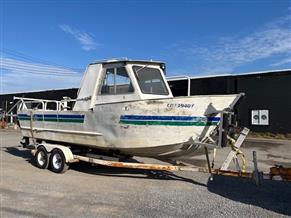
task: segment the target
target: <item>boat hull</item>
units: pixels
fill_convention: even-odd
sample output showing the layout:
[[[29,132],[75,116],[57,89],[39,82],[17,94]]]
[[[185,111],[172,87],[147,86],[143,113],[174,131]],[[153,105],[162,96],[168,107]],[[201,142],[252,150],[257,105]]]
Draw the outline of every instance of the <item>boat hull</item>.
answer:
[[[195,151],[199,148],[199,144],[194,142],[203,140],[220,122],[220,114],[216,112],[231,106],[237,97],[237,95],[222,95],[218,96],[197,96],[150,100],[135,101],[95,105],[94,110],[84,111],[57,111],[25,110],[17,112],[23,136],[30,137],[47,141],[54,141],[60,143],[73,144],[105,150],[112,150],[124,154],[140,156],[166,158],[171,157],[182,156]]]

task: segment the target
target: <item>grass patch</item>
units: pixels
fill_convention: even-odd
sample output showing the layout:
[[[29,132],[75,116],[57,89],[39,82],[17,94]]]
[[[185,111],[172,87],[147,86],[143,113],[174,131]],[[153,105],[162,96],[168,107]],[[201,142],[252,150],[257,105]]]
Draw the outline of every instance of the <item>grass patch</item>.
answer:
[[[278,134],[267,132],[251,132],[250,131],[249,136],[252,137],[260,138],[273,139],[290,140],[291,138],[291,133],[283,134]]]

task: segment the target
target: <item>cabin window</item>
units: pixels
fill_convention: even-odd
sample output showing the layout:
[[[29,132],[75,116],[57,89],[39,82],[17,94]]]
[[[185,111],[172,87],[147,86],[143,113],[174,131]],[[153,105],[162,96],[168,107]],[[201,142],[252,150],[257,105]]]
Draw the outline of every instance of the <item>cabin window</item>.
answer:
[[[133,66],[133,70],[135,73],[138,82],[142,92],[145,94],[168,95],[169,94],[168,90],[165,84],[160,70],[155,68],[137,66]]]
[[[110,94],[122,94],[131,93],[134,91],[133,88],[132,84],[125,67],[121,67],[119,68],[112,68],[106,69],[106,73],[105,76],[101,90],[101,94],[103,95]]]

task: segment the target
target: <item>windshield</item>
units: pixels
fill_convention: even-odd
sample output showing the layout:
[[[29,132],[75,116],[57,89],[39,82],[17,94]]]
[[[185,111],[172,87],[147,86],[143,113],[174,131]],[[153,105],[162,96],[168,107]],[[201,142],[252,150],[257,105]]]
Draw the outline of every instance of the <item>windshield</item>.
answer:
[[[144,67],[140,66],[133,66],[133,70],[137,78],[137,80],[141,89],[142,93],[147,94],[164,95],[168,95],[169,93],[165,84],[160,70],[156,68],[152,68],[145,66]]]

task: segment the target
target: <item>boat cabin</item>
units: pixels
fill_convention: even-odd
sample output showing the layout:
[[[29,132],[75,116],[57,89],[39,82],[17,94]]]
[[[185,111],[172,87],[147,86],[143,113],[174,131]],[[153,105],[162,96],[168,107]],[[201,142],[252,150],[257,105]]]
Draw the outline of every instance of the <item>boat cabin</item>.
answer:
[[[165,64],[161,62],[148,61],[120,60],[109,60],[89,64],[82,79],[80,88],[78,89],[77,99],[72,99],[64,97],[64,99],[60,101],[54,100],[38,99],[14,97],[14,99],[18,99],[20,103],[17,106],[18,110],[25,110],[30,109],[44,111],[48,111],[52,110],[61,111],[71,110],[76,111],[86,111],[92,109],[97,105],[119,102],[153,99],[172,98],[173,96],[165,77]]]
[[[173,96],[165,77],[165,64],[161,62],[147,61],[121,60],[107,60],[109,61],[96,62],[88,65],[79,90],[77,100],[74,106],[73,110],[78,111],[92,109],[95,105],[102,104],[139,100],[168,98],[172,98]]]

